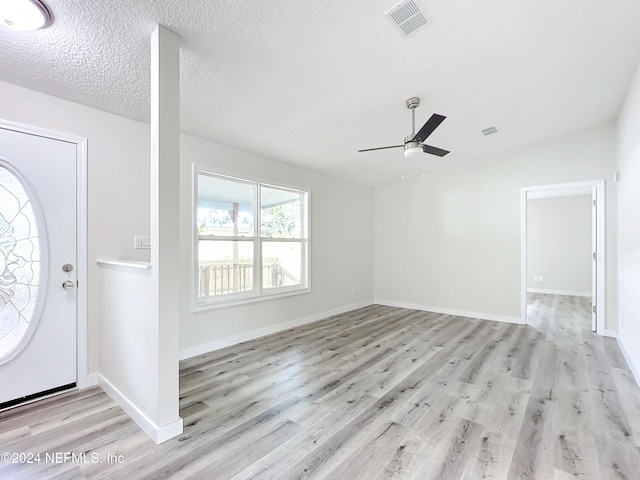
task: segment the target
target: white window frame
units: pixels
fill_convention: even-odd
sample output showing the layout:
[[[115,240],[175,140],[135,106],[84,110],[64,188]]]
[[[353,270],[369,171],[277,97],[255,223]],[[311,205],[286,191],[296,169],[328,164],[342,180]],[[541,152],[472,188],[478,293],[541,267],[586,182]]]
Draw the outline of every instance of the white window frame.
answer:
[[[193,311],[199,311],[244,304],[301,294],[305,294],[311,292],[310,277],[311,264],[310,219],[310,205],[311,189],[221,170],[202,165],[193,164],[192,185],[193,194],[191,227],[192,231],[192,287]],[[208,241],[253,241],[253,290],[246,292],[232,293],[214,296],[199,297],[199,242],[201,238],[197,226],[198,192],[198,174],[208,175],[240,183],[253,185],[255,197],[253,206],[254,214],[254,236],[233,236],[217,237]],[[301,238],[274,238],[261,236],[261,187],[272,188],[291,191],[302,194],[301,222],[302,226]],[[262,282],[263,263],[262,256],[262,244],[269,242],[299,243],[301,247],[301,260],[300,285],[276,287],[263,287]]]

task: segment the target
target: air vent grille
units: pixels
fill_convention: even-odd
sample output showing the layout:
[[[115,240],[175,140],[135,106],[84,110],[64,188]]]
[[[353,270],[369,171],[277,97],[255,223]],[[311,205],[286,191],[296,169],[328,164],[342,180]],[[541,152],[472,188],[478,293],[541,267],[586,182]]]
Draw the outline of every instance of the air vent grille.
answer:
[[[397,5],[389,11],[385,13],[385,15],[402,36],[407,37],[417,32],[422,27],[427,24],[427,20],[417,7],[413,0],[407,0]]]
[[[486,136],[497,133],[498,131],[496,127],[495,126],[491,126],[481,130],[482,134]]]

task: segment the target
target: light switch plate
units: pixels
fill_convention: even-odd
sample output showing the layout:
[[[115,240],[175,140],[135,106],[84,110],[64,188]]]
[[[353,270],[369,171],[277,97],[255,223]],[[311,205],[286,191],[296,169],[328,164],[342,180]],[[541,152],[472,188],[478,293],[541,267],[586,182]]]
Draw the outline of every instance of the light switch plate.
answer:
[[[151,237],[149,236],[135,236],[134,239],[134,248],[137,249],[150,249],[151,245]]]

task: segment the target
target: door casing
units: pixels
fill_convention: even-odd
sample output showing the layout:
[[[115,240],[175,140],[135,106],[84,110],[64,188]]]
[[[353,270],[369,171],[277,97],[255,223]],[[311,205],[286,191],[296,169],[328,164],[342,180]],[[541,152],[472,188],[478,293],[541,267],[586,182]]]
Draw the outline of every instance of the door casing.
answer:
[[[89,375],[88,332],[88,302],[87,221],[87,139],[80,137],[50,130],[0,119],[0,128],[71,143],[76,145],[76,201],[77,209],[76,213],[77,235],[77,277],[78,287],[76,293],[77,307],[77,387],[82,388],[96,384],[95,375]]]
[[[606,281],[605,260],[606,256],[605,231],[605,207],[606,203],[605,194],[605,180],[601,180],[523,187],[521,189],[521,321],[523,325],[527,323],[527,216],[527,199],[529,195],[547,193],[549,197],[566,195],[572,192],[581,191],[592,194],[596,201],[595,210],[595,222],[591,222],[597,253],[597,267],[595,276],[592,280],[596,287],[596,296],[595,301],[597,322],[594,330],[600,335],[605,335],[606,309]]]

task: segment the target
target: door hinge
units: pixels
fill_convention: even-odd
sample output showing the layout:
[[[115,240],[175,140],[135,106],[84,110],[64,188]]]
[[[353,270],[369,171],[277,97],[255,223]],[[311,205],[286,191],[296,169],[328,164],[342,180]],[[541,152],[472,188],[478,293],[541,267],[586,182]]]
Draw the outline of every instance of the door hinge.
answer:
[[[593,199],[592,203],[595,208],[597,206],[597,202],[596,199]]]
[[[597,252],[593,252],[592,258],[594,259],[592,260],[597,260]]]
[[[592,313],[597,313],[597,309],[596,305],[593,305],[592,308]]]

